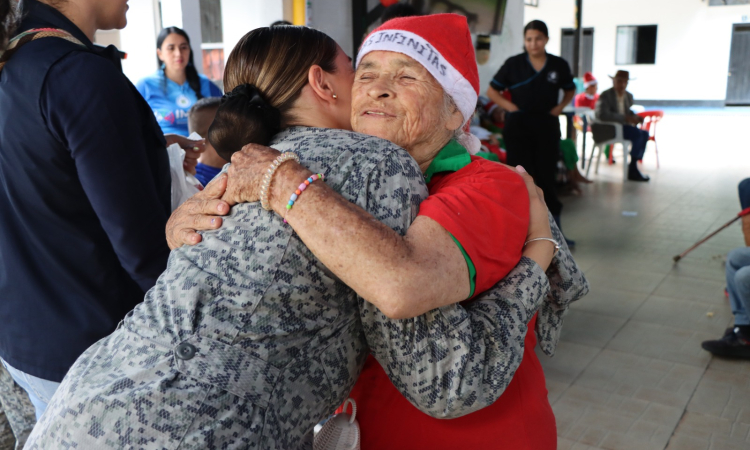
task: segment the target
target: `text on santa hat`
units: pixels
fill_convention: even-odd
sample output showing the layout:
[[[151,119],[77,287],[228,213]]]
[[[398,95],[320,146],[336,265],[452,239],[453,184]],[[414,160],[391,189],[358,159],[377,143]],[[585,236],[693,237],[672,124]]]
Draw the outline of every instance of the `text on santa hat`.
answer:
[[[383,44],[388,43],[389,45],[382,47],[382,50],[390,51],[388,50],[399,51],[393,46],[400,46],[404,47],[404,53],[417,59],[415,56],[417,55],[426,62],[425,67],[430,65],[439,70],[440,75],[446,75],[447,67],[442,61],[442,57],[438,52],[434,50],[430,44],[423,40],[418,40],[419,36],[414,35],[410,36],[405,35],[400,32],[381,31],[367,39],[363,44],[361,51],[372,45]]]

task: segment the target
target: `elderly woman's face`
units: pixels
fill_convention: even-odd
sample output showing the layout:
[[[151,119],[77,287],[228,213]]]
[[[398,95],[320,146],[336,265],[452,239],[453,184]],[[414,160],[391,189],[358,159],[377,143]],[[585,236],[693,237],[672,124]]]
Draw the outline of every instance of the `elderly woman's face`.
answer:
[[[433,157],[447,141],[454,130],[461,126],[460,113],[446,114],[443,89],[431,74],[420,64],[410,57],[399,53],[384,51],[374,51],[364,56],[357,69],[352,94],[352,126],[355,131],[384,138],[406,149],[420,164]]]

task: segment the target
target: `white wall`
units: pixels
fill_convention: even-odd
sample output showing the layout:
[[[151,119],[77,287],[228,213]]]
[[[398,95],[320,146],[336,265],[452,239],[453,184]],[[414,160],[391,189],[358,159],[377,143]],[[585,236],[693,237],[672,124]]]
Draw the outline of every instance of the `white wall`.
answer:
[[[262,27],[269,26],[272,22],[283,19],[283,0],[221,0],[224,44],[224,54],[226,59],[238,41],[248,32],[254,29]]]
[[[509,57],[521,52],[523,48],[524,7],[522,0],[508,0],[503,26],[502,35],[491,35],[490,52],[490,56],[489,61],[485,64],[478,66],[480,78],[480,95],[484,95],[492,78],[505,61]],[[563,0],[553,0],[551,1],[558,2]]]
[[[707,0],[585,0],[583,7],[583,27],[594,27],[593,73],[600,82],[600,90],[611,87],[608,75],[612,75],[619,69],[628,70],[636,80],[631,82],[628,89],[639,100],[721,100],[725,99],[732,28],[732,24],[748,20],[750,16],[750,5],[724,6],[709,7]],[[617,25],[649,25],[658,24],[657,36],[656,65],[614,65],[616,29]],[[573,28],[575,17],[573,0],[539,0],[539,7],[525,7],[524,23],[537,19],[546,21],[550,32],[550,40],[547,46],[548,53],[560,55],[561,28]]]
[[[156,71],[156,36],[155,7],[154,0],[129,0],[129,9],[127,15],[128,23],[126,27],[119,32],[120,49],[128,54],[127,59],[122,62],[124,73],[134,84],[140,79]]]

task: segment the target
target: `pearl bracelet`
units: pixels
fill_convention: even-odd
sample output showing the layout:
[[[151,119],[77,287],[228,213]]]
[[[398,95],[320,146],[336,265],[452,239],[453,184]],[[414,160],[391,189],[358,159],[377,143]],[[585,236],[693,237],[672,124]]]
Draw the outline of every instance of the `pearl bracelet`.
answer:
[[[300,159],[298,155],[292,152],[284,152],[273,161],[269,167],[262,181],[260,191],[260,195],[261,206],[266,210],[271,210],[270,200],[269,195],[271,182],[276,171],[285,161],[293,160],[299,163]]]

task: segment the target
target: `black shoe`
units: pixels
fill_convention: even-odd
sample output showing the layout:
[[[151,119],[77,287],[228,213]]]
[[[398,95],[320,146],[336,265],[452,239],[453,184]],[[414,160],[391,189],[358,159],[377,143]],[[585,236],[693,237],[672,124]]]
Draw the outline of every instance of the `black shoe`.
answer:
[[[645,182],[649,181],[650,177],[642,174],[637,168],[635,168],[631,167],[628,172],[628,180],[632,181]]]
[[[702,348],[717,356],[750,359],[750,341],[739,334],[739,330],[730,328],[726,330],[724,336],[718,340],[705,341],[701,344]]]

